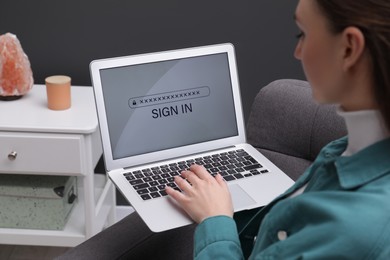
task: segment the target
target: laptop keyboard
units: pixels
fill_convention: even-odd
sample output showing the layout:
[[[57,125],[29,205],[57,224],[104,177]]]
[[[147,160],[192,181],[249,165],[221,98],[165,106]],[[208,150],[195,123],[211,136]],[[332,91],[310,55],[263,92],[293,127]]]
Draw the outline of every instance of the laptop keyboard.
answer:
[[[165,187],[169,186],[176,190],[181,191],[174,181],[174,176],[179,176],[181,171],[189,169],[192,164],[203,165],[214,177],[218,172],[227,181],[232,181],[270,172],[266,169],[250,155],[242,149],[233,151],[220,153],[208,156],[200,157],[184,161],[180,161],[176,163],[166,164],[156,167],[133,171],[123,174],[143,200],[148,200],[161,197],[166,196]]]

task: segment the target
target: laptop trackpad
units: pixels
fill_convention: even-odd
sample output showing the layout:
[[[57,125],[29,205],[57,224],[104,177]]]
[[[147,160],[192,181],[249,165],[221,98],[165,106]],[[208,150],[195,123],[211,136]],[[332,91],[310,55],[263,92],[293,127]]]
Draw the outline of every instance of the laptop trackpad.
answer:
[[[251,208],[250,207],[250,206],[256,204],[256,202],[237,184],[232,184],[234,185],[229,185],[229,189],[232,197],[233,206],[235,210],[239,209],[239,210]]]

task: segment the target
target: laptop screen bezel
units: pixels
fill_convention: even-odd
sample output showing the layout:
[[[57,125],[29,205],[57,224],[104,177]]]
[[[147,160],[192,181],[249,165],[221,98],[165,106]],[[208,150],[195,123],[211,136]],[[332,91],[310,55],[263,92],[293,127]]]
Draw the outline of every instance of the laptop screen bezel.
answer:
[[[114,58],[97,60],[91,62],[90,69],[98,116],[103,148],[103,154],[107,172],[116,169],[133,167],[142,165],[200,153],[210,150],[215,150],[224,148],[246,142],[244,122],[238,76],[234,48],[231,43],[223,44],[168,51]],[[110,138],[102,86],[100,74],[101,70],[112,68],[164,61],[181,59],[222,53],[227,53],[230,74],[237,127],[237,135],[206,142],[199,143],[138,155],[118,159],[114,159],[112,149]]]

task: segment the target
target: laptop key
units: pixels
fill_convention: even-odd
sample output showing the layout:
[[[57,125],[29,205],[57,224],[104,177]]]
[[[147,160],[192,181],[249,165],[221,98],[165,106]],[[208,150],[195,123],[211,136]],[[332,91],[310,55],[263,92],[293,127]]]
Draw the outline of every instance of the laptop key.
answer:
[[[227,173],[231,175],[234,174],[238,173],[234,170],[227,170]]]
[[[151,193],[150,196],[153,198],[157,198],[162,196],[157,192],[153,192],[155,193]]]
[[[174,183],[169,183],[166,185],[172,188],[176,187],[178,186]]]
[[[145,177],[149,177],[153,175],[155,175],[151,172],[145,172],[144,175]]]
[[[270,171],[266,170],[262,170],[261,173],[268,173]]]
[[[137,190],[144,189],[150,187],[148,183],[142,183],[144,184],[133,185],[134,189]]]
[[[240,167],[241,168],[236,168],[235,170],[240,173],[246,171],[244,169]]]
[[[234,174],[234,176],[238,179],[244,178],[244,176],[242,174],[238,173],[239,174]]]
[[[240,163],[236,163],[235,166],[238,167],[242,167],[245,165],[243,163],[239,162]]]
[[[150,177],[146,177],[142,179],[144,182],[148,182],[152,181],[152,178]]]
[[[168,178],[172,176],[168,173],[163,173],[165,174],[161,174],[162,179],[163,178]]]
[[[159,185],[160,184],[165,184],[169,182],[165,179],[160,179],[162,180],[158,180]]]
[[[180,171],[186,171],[188,168],[188,166],[186,165],[180,165],[179,167]]]
[[[141,195],[141,198],[144,200],[148,200],[152,198],[147,194],[143,194],[145,195]]]
[[[138,179],[145,177],[143,174],[134,174],[134,177]]]
[[[249,171],[255,169],[261,168],[261,165],[259,164],[254,164],[256,165],[251,165],[243,167],[246,171]]]
[[[137,193],[141,195],[146,194],[150,193],[149,192],[147,189],[143,189],[141,190],[137,190]]]
[[[180,168],[177,166],[173,166],[169,168],[171,169],[169,170],[174,171],[180,171]]]
[[[153,182],[149,182],[149,185],[153,187],[154,186],[155,186],[159,185],[157,181],[151,181]]]
[[[223,177],[226,181],[230,181],[235,180],[235,177],[233,176],[229,175],[227,176],[223,176]]]
[[[153,170],[153,174],[156,175],[164,173],[160,170]],[[146,174],[145,173],[145,175],[146,175]]]
[[[222,166],[220,162],[214,162],[216,163],[212,163],[212,167],[218,167]]]
[[[130,175],[126,176],[125,176],[127,180],[130,180],[128,181],[133,180],[136,178],[134,176]]]
[[[161,190],[158,192],[162,195],[160,196],[167,196],[167,194],[165,190]]]
[[[213,165],[209,164],[207,164],[203,166],[207,169],[209,169],[213,168]],[[216,165],[215,167],[217,167]]]
[[[159,190],[155,187],[150,187],[149,190],[151,192],[155,192]]]
[[[144,183],[145,182],[141,179],[135,179],[137,180],[133,180],[129,181],[131,185],[135,185]]]
[[[210,164],[214,162],[210,159],[205,159],[204,162],[206,164]]]
[[[153,180],[159,180],[163,178],[159,175],[155,175],[153,176],[152,177]]]
[[[234,159],[229,159],[228,162],[232,164],[238,163],[238,161]]]
[[[236,167],[234,165],[230,164],[225,166],[229,169],[235,169]]]
[[[225,155],[223,156],[220,157],[220,158],[225,161],[229,160],[229,157]]]

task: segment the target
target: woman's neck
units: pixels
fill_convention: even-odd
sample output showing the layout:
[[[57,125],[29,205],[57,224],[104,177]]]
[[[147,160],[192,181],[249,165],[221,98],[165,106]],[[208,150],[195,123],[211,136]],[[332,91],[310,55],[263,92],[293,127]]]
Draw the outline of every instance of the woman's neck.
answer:
[[[344,118],[345,120],[348,132],[348,146],[346,150],[343,154],[343,156],[349,156],[354,154],[375,143],[390,137],[390,131],[388,130],[381,114],[378,110],[363,110],[351,112],[346,112],[340,107],[338,110],[338,114]]]

